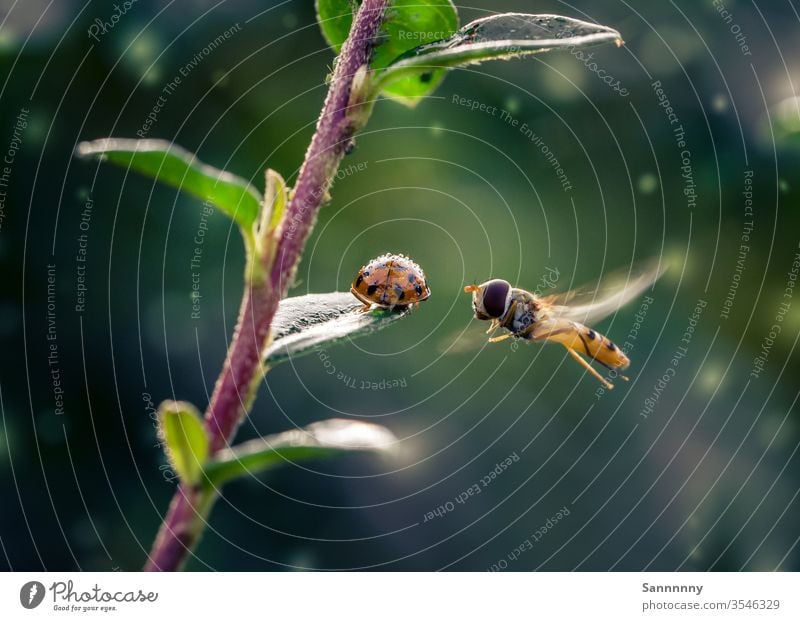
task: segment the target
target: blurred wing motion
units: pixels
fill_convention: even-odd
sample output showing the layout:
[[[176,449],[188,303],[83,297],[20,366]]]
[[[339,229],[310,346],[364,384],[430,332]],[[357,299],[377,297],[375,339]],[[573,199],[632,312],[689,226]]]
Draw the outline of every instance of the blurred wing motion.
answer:
[[[591,324],[613,313],[637,297],[656,282],[665,272],[667,264],[659,260],[652,260],[635,268],[614,272],[597,282],[580,287],[564,293],[547,296],[540,299],[541,306],[548,316]]]
[[[568,292],[539,299],[538,317],[529,338],[560,343],[565,346],[572,357],[610,390],[614,386],[590,366],[582,355],[610,369],[619,371],[628,367],[630,363],[628,356],[606,336],[586,326],[615,312],[655,283],[664,272],[666,266],[660,262],[653,261],[629,272],[617,272],[603,279],[602,283],[584,286]],[[624,375],[619,375],[623,379],[628,380]]]
[[[470,353],[475,351],[486,345],[487,341],[485,334],[480,331],[466,330],[461,327],[445,335],[437,341],[436,346],[437,351],[441,354],[448,355],[454,355]]]

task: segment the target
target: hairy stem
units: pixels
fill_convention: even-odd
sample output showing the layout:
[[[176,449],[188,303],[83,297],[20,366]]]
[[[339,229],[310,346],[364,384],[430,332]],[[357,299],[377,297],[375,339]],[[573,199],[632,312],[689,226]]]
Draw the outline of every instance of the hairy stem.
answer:
[[[279,302],[290,285],[307,239],[350,140],[366,121],[370,103],[361,104],[353,88],[360,89],[359,81],[369,63],[389,0],[364,0],[354,18],[350,33],[337,60],[326,100],[298,177],[291,200],[283,219],[277,248],[271,265],[266,265],[267,274],[248,265],[245,290],[236,329],[205,416],[212,454],[228,446],[237,428],[250,408],[261,376],[261,357],[270,335],[270,327]],[[191,488],[181,485],[174,496],[144,568],[149,571],[172,571],[180,569],[202,532],[216,492],[203,487]],[[261,277],[250,277],[258,272]]]

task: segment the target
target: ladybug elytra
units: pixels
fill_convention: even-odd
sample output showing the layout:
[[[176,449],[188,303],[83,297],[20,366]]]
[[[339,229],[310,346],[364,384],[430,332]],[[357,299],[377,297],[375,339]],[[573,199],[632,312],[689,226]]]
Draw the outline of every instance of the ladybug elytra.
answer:
[[[365,309],[375,305],[385,308],[405,307],[426,300],[430,295],[423,270],[413,261],[404,255],[387,253],[372,260],[361,268],[351,286],[351,291],[355,297],[365,304]]]

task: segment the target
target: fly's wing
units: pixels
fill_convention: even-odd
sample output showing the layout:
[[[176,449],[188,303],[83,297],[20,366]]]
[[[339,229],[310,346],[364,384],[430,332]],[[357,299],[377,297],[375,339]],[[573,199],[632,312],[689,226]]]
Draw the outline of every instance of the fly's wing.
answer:
[[[487,335],[481,330],[476,330],[473,325],[472,329],[459,328],[450,333],[445,335],[437,341],[436,346],[438,352],[442,354],[453,355],[464,354],[476,351],[487,344]]]
[[[628,270],[621,270],[604,277],[601,281],[583,286],[564,293],[544,297],[540,299],[540,305],[548,316],[589,324],[600,320],[609,315],[639,296],[659,279],[666,270],[667,265],[662,260],[652,260]]]

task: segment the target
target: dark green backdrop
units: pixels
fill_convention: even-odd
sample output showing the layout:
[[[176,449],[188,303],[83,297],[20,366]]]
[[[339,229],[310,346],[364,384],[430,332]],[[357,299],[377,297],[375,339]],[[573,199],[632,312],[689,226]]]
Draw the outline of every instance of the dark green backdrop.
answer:
[[[797,102],[800,19],[789,2],[477,1],[460,10],[462,23],[496,10],[563,13],[619,28],[628,45],[481,66],[453,72],[434,95],[412,110],[384,100],[346,162],[309,243],[292,295],[345,289],[361,264],[384,251],[405,252],[425,267],[434,296],[415,313],[380,334],[278,367],[267,378],[241,440],[334,416],[362,417],[388,426],[403,440],[394,458],[356,457],[289,468],[228,487],[189,568],[232,570],[304,568],[630,570],[800,568],[797,341],[800,330],[800,299],[784,293],[799,252]],[[190,260],[202,214],[200,201],[121,170],[73,159],[76,142],[104,136],[167,138],[263,187],[263,169],[276,168],[291,182],[310,138],[333,58],[318,31],[311,1],[137,2],[95,41],[87,31],[114,13],[110,3],[28,0],[13,7],[0,30],[0,146],[7,161],[0,223],[1,299],[0,567],[17,570],[140,568],[171,494],[148,405],[173,397],[206,405],[239,307],[243,253],[238,234],[218,212],[207,219],[200,319],[192,319]],[[556,346],[482,346],[482,327],[473,321],[463,285],[499,276],[531,289],[556,270],[561,289],[659,254],[671,265],[642,315],[639,300],[595,327],[631,347],[631,380],[607,394]],[[486,486],[480,481],[511,455],[511,463]],[[164,97],[164,88],[178,75],[182,83]],[[78,291],[80,265],[85,265],[85,291]],[[230,36],[206,52],[207,45],[228,30]],[[477,483],[482,492],[455,500]]]

